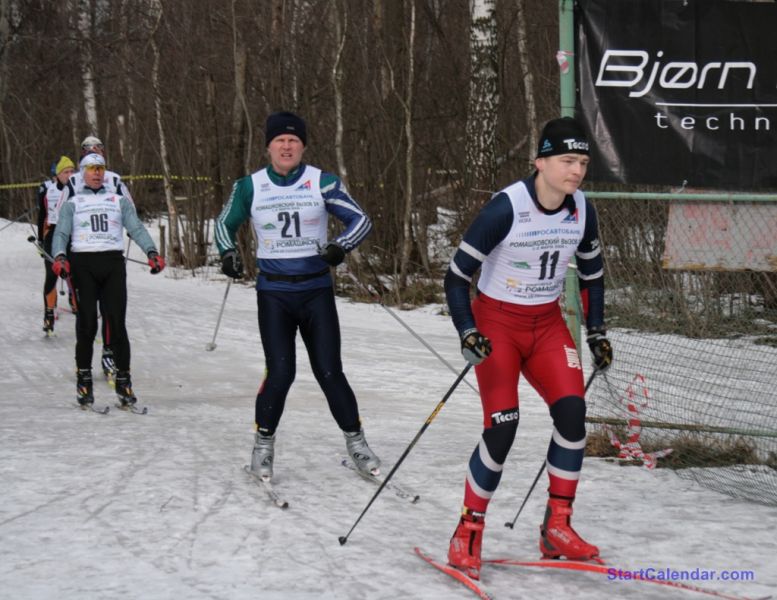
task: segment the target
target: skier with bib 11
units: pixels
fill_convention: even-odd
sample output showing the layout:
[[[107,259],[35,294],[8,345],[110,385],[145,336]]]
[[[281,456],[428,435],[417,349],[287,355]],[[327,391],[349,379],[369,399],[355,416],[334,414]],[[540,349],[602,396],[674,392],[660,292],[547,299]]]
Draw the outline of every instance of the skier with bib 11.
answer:
[[[482,436],[469,460],[461,517],[449,545],[448,562],[476,580],[480,576],[482,539],[487,507],[499,484],[503,467],[516,434],[519,420],[518,379],[521,373],[547,404],[554,424],[546,461],[549,478],[549,497],[538,543],[544,558],[588,559],[599,555],[598,548],[582,539],[572,528],[570,520],[585,448],[585,408],[582,366],[575,345],[562,316],[559,301],[570,259],[576,257],[590,350],[595,368],[606,369],[612,361],[612,348],[605,331],[603,268],[595,209],[578,189],[585,175],[589,159],[588,142],[581,124],[568,117],[548,121],[541,134],[533,175],[511,185],[493,196],[468,228],[450,264],[445,280],[446,299],[461,341],[463,355],[475,368],[482,402],[484,427]],[[473,276],[482,265],[476,298],[470,303],[469,290]]]

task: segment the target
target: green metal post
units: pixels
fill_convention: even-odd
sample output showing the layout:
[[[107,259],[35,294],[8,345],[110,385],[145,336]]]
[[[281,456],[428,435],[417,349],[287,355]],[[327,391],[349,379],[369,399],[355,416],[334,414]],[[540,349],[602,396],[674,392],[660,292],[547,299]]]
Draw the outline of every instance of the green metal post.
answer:
[[[561,116],[574,116],[576,100],[574,41],[574,19],[573,0],[559,0],[559,44],[560,58],[564,58],[568,67],[560,69],[560,102]],[[578,279],[576,265],[573,257],[565,281],[565,301],[566,322],[579,353],[581,348],[581,340],[580,331],[582,312]]]

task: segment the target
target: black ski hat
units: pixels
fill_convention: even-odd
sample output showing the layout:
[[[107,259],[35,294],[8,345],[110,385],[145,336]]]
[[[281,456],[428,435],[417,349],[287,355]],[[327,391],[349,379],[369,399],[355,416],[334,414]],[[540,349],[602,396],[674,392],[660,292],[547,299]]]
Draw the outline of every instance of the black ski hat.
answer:
[[[282,135],[287,134],[296,135],[302,142],[306,146],[306,125],[304,120],[295,114],[290,112],[277,112],[272,114],[267,118],[265,132],[266,147],[276,137]]]
[[[564,117],[550,120],[544,127],[539,141],[537,158],[570,153],[589,154],[589,144],[584,129],[578,121],[571,117]]]

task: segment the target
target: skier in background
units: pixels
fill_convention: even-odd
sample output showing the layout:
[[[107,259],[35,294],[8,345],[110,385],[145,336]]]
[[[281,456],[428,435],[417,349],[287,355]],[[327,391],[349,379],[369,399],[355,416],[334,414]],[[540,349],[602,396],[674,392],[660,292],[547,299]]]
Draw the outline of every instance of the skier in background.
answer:
[[[72,160],[63,155],[52,166],[52,178],[41,183],[37,193],[38,214],[37,225],[37,240],[46,253],[51,256],[53,235],[57,221],[57,204],[66,183],[75,170],[75,166]],[[55,311],[57,307],[56,276],[51,269],[51,264],[46,258],[44,262],[45,274],[43,294],[44,300],[44,320],[43,329],[48,335],[54,331]]]
[[[117,368],[115,389],[121,408],[130,408],[137,403],[130,377],[130,345],[125,324],[127,296],[126,283],[126,269],[123,251],[123,232],[125,228],[147,255],[152,275],[160,272],[165,265],[145,227],[137,216],[134,205],[128,198],[106,188],[104,184],[105,160],[99,153],[86,154],[80,163],[82,185],[73,188],[67,201],[60,206],[58,223],[53,238],[53,272],[63,278],[72,277],[72,283],[78,297],[79,306],[76,327],[77,402],[85,408],[94,403],[91,366],[94,340],[97,330],[97,303],[103,298],[104,318],[110,327]],[[69,261],[66,253],[71,243]]]
[[[250,470],[268,482],[273,474],[275,435],[296,370],[295,339],[298,328],[306,347],[313,372],[327,399],[331,413],[344,434],[348,453],[361,473],[377,473],[380,461],[367,444],[361,424],[356,398],[342,370],[340,332],[330,268],[341,263],[347,253],[360,244],[372,230],[371,220],[348,193],[338,177],[301,162],[307,139],[305,121],[294,113],[280,112],[268,116],[265,130],[266,144],[270,165],[235,182],[229,199],[216,223],[215,237],[222,260],[222,270],[229,277],[242,278],[243,270],[235,244],[235,235],[241,224],[250,218],[256,234],[258,322],[266,364],[266,376],[256,397],[255,413],[256,433]],[[330,213],[345,224],[345,229],[333,240],[327,242],[327,226]]]
[[[571,527],[571,516],[585,448],[585,407],[582,367],[576,347],[561,313],[559,301],[570,259],[576,256],[590,349],[596,369],[607,369],[613,358],[612,348],[605,331],[603,265],[600,249],[596,211],[579,190],[589,163],[589,146],[581,124],[569,117],[549,121],[543,129],[535,162],[535,173],[497,193],[482,209],[464,235],[445,276],[445,291],[452,318],[461,340],[462,354],[475,368],[483,409],[484,431],[469,461],[461,516],[449,546],[448,562],[478,580],[481,563],[481,547],[487,507],[499,484],[504,464],[515,437],[519,421],[518,379],[521,372],[548,405],[554,426],[546,463],[549,476],[549,497],[539,542],[543,558],[589,559],[600,554],[597,547],[583,540]],[[472,279],[482,264],[475,300],[470,303],[469,292]]]

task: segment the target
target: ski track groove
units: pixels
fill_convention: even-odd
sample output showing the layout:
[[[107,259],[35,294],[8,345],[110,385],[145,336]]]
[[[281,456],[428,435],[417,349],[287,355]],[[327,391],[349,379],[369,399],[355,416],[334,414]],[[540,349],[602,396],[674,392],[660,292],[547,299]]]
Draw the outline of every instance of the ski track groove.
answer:
[[[48,501],[35,506],[35,507],[12,516],[0,522],[0,527],[4,526],[18,520],[37,513],[42,513],[47,508],[77,495],[75,492],[60,492]]]

